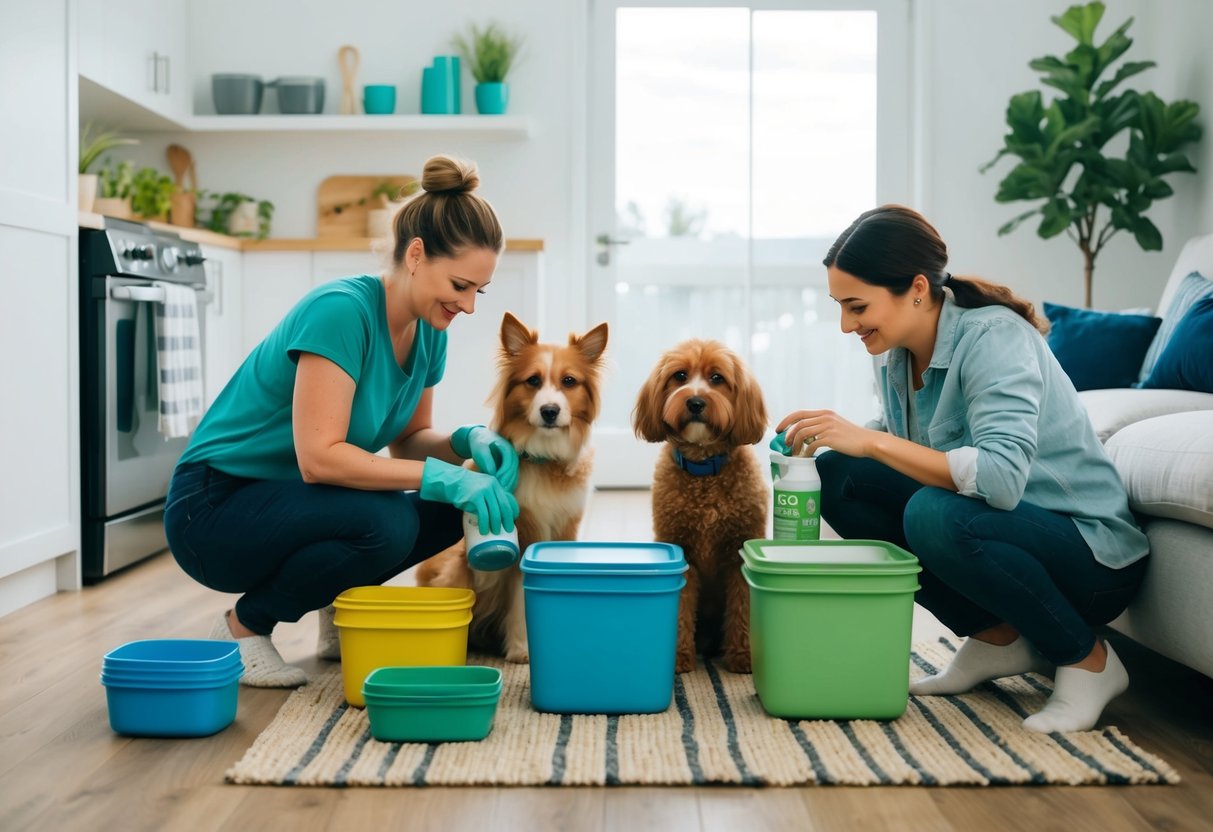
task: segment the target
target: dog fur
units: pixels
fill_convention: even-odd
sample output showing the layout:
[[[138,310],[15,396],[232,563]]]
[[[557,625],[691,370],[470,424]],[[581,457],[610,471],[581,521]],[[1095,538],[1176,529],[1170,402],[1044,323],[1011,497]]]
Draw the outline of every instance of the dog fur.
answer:
[[[694,670],[697,650],[709,656],[720,650],[724,667],[733,672],[751,671],[749,636],[749,590],[741,574],[739,550],[745,540],[765,537],[769,494],[762,469],[748,446],[761,441],[768,421],[760,388],[741,360],[722,343],[694,338],[679,344],[661,356],[639,393],[632,419],[637,436],[649,442],[665,442],[655,469],[652,493],[652,516],[655,539],[681,545],[689,567],[679,606],[676,673]],[[675,461],[674,452],[698,462],[723,453],[728,459],[717,474],[694,476]]]
[[[606,322],[581,335],[570,334],[567,346],[539,343],[538,335],[507,311],[501,324],[498,360],[498,380],[490,401],[495,410],[491,428],[511,443],[519,454],[519,478],[515,493],[521,511],[516,524],[521,552],[533,542],[576,539],[590,485],[592,450],[589,446],[591,427],[600,409],[599,393],[608,333]],[[521,573],[517,565],[504,570],[485,572],[470,569],[463,542],[423,562],[417,569],[418,585],[473,588],[476,596],[468,642],[477,649],[503,653],[507,661],[525,664],[529,659]]]

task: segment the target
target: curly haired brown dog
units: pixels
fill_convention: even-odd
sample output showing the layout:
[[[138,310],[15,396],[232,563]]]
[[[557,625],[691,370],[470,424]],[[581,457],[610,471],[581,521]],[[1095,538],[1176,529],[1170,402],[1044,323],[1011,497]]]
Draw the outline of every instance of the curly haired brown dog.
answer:
[[[656,539],[682,546],[689,567],[680,600],[676,663],[677,673],[695,669],[697,642],[707,656],[719,645],[725,667],[734,672],[750,672],[751,664],[749,637],[749,590],[741,575],[739,550],[745,540],[764,537],[769,494],[759,462],[747,447],[762,440],[768,419],[760,389],[739,357],[717,341],[693,339],[683,342],[664,354],[641,389],[632,415],[636,435],[650,442],[666,442],[655,469],[652,497],[653,526]]]

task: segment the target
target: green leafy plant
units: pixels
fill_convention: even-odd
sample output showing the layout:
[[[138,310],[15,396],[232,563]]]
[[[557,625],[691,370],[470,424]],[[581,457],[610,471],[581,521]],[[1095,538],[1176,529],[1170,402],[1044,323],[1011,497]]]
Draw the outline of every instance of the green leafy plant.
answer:
[[[175,188],[172,178],[151,167],[143,167],[134,173],[131,188],[131,207],[134,214],[141,217],[162,217],[168,213]]]
[[[996,157],[980,169],[984,173],[1006,155],[1020,160],[999,184],[996,201],[1044,200],[1041,204],[1003,224],[998,233],[1004,236],[1037,213],[1042,217],[1036,232],[1045,240],[1066,231],[1083,254],[1086,306],[1091,306],[1095,259],[1109,240],[1120,231],[1130,231],[1143,251],[1162,250],[1162,235],[1145,214],[1152,204],[1174,193],[1163,177],[1174,172],[1196,172],[1181,148],[1200,139],[1202,128],[1194,123],[1200,105],[1186,99],[1167,104],[1151,92],[1115,91],[1121,82],[1156,65],[1153,61],[1125,61],[1108,80],[1098,80],[1133,44],[1126,34],[1134,19],[1127,20],[1101,44],[1094,43],[1094,34],[1106,8],[1101,1],[1073,7],[1050,19],[1078,42],[1064,57],[1046,56],[1030,61],[1029,66],[1042,74],[1041,83],[1063,92],[1046,105],[1039,90],[1012,96],[1005,116],[1010,131]],[[1126,131],[1128,140],[1123,157],[1112,155],[1106,146]],[[1100,225],[1102,207],[1108,209],[1109,217]]]
[[[98,186],[98,196],[102,198],[111,198],[124,199],[130,197],[134,175],[134,165],[129,161],[123,161],[116,164],[107,158],[105,166],[99,173]]]
[[[456,35],[452,40],[452,47],[468,65],[472,75],[478,83],[503,82],[517,57],[522,45],[522,38],[508,36],[494,23],[490,23],[482,29],[475,24],[469,24],[467,35]]]
[[[88,168],[105,152],[117,146],[139,144],[138,140],[131,138],[123,138],[113,131],[104,131],[93,133],[94,127],[93,123],[89,121],[82,130],[79,141],[79,158],[78,173],[83,174],[88,173]]]
[[[199,199],[208,201],[208,218],[203,225],[210,230],[220,233],[235,236],[253,236],[257,239],[265,239],[269,234],[274,207],[273,203],[267,200],[258,200],[246,194],[234,192],[221,193],[199,191]],[[237,207],[246,202],[254,202],[257,206],[258,230],[254,235],[247,232],[233,232],[230,227],[231,218]]]

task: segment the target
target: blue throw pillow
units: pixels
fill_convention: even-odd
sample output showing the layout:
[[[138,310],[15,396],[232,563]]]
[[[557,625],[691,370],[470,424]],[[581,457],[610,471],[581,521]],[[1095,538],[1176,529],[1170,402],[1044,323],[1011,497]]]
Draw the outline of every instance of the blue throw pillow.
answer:
[[[1138,379],[1143,382],[1151,373],[1156,362],[1170,341],[1174,330],[1192,305],[1203,298],[1213,296],[1213,281],[1194,271],[1185,276],[1175,288],[1166,310],[1161,310],[1163,322],[1146,354]]]
[[[1166,346],[1159,357],[1150,375],[1140,386],[1147,388],[1181,389],[1213,393],[1213,297],[1207,297],[1193,304],[1179,322]]]
[[[1056,358],[1078,390],[1120,388],[1129,387],[1138,380],[1143,359],[1162,320],[1151,316],[1096,311],[1063,306],[1045,302],[1043,309],[1051,325],[1047,341]]]

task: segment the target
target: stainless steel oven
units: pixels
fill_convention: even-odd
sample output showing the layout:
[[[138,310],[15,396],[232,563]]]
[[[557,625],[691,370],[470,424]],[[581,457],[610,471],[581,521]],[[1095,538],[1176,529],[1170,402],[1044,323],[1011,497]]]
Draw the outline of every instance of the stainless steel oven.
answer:
[[[200,248],[172,233],[155,231],[141,224],[106,218],[104,230],[81,229],[80,243],[82,530],[82,561],[84,580],[91,582],[166,548],[163,509],[170,475],[188,440],[183,438],[166,439],[159,429],[158,378],[154,304],[165,300],[159,281],[186,284],[196,291],[202,355],[205,342],[206,277]]]

